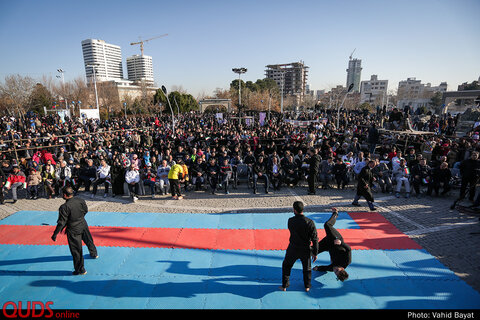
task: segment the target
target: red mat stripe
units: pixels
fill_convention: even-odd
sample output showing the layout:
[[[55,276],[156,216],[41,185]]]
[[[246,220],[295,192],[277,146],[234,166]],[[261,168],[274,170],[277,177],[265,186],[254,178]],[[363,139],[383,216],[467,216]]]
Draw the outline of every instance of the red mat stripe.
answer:
[[[285,250],[288,244],[289,236],[289,231],[285,229],[203,229],[177,228],[152,228],[130,227],[99,227],[91,226],[90,230],[97,246],[136,247],[181,248],[229,250]],[[380,229],[371,224],[365,229],[339,229],[345,240],[353,249],[375,249],[379,250],[398,249],[422,249],[419,245],[395,228]],[[57,241],[53,242],[50,238],[55,227],[47,226],[0,225],[0,244],[33,245],[67,245],[66,236],[61,234],[57,237]],[[319,228],[319,238],[324,237],[324,231]]]

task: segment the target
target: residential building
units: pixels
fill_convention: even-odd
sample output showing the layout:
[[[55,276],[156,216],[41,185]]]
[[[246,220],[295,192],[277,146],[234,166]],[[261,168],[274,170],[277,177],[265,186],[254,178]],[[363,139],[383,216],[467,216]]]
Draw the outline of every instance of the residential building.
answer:
[[[86,39],[81,42],[84,60],[87,82],[92,82],[94,73],[92,65],[95,65],[96,79],[98,81],[108,81],[123,80],[123,75],[122,58],[120,46],[107,43],[103,40],[93,39]]]
[[[361,60],[359,59],[352,59],[351,56],[348,64],[347,75],[346,88],[348,88],[353,82],[353,87],[352,92],[360,92],[361,72],[362,69],[361,64]]]
[[[388,80],[378,80],[378,75],[371,75],[370,80],[365,81],[361,81],[360,90],[360,103],[368,103],[373,106],[382,106],[386,104],[387,96],[388,84]]]
[[[305,65],[303,61],[286,64],[267,65],[265,71],[266,77],[274,80],[279,87],[285,98],[291,96],[296,98],[297,104],[301,103],[306,93],[307,83],[307,76],[309,67]]]
[[[397,94],[397,108],[403,108],[406,106],[410,106],[413,111],[420,107],[429,107],[431,102],[432,97],[438,92],[444,93],[447,89],[447,83],[443,82],[438,86],[431,86],[431,83],[423,84],[422,85],[421,80],[416,80],[415,76],[399,82]]]

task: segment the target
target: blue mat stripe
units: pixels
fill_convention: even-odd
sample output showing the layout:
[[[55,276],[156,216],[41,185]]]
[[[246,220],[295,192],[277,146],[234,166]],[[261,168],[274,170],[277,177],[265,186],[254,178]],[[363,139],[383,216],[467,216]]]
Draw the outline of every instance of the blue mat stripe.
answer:
[[[277,288],[281,280],[281,267],[285,251],[172,249],[164,248],[140,248],[98,247],[100,259],[89,259],[87,250],[84,246],[85,264],[88,274],[81,277],[70,276],[73,266],[68,246],[44,246],[0,245],[0,296],[11,301],[53,301],[53,307],[66,309],[111,308],[182,308],[203,309],[234,308],[266,309],[275,308],[302,309],[335,308],[374,309],[381,308],[404,309],[474,309],[480,307],[480,294],[474,290],[424,250],[355,250],[352,256],[353,262],[349,267],[350,279],[343,283],[336,280],[334,273],[313,272],[312,289],[308,294],[303,291],[302,268],[300,261],[295,263],[291,276],[291,286],[287,292],[279,292]],[[321,253],[316,264],[325,264],[329,262],[328,253]]]
[[[274,213],[223,213],[219,214],[167,213],[135,213],[113,212],[98,212],[92,211],[87,214],[86,218],[89,225],[94,226],[142,227],[161,228],[207,228],[230,229],[286,229],[288,219],[294,215],[290,212]],[[27,210],[23,211],[19,211],[0,221],[1,225],[55,225],[58,217],[58,211],[42,211]],[[336,224],[336,229],[359,229],[357,223],[345,212],[340,212]],[[313,220],[316,224],[318,229],[323,229],[324,224],[332,214],[328,212],[306,212],[305,215]]]

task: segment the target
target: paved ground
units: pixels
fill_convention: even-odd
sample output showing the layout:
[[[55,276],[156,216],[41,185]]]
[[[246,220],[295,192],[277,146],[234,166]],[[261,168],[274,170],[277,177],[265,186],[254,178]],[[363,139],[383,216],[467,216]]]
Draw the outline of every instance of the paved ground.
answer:
[[[375,194],[378,212],[400,230],[407,235],[478,292],[480,292],[480,227],[478,215],[464,213],[449,209],[457,193],[455,191],[448,197],[396,198],[392,195],[379,193]],[[243,185],[237,190],[233,190],[229,195],[221,194],[213,195],[203,192],[189,192],[183,200],[172,200],[167,196],[157,196],[154,200],[149,196],[143,196],[134,204],[127,197],[119,198],[103,198],[101,189],[96,199],[90,199],[89,194],[81,194],[87,201],[90,211],[107,212],[131,212],[196,213],[237,213],[260,212],[289,212],[295,199],[305,202],[306,211],[319,211],[327,212],[332,205],[345,212],[368,210],[365,202],[360,201],[362,208],[357,208],[350,205],[354,195],[354,189],[344,190],[318,190],[317,195],[307,195],[306,187],[285,188],[274,193],[264,194],[261,187],[259,194],[254,195]],[[62,199],[49,200],[45,199],[31,200],[22,199],[13,205],[9,199],[0,209],[0,220],[21,210],[55,211],[63,203]]]

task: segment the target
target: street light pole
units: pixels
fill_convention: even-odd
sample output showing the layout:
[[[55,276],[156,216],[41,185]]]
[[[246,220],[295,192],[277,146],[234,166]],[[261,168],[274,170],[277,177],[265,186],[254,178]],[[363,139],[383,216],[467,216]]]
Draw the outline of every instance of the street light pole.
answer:
[[[343,107],[344,101],[345,103],[346,98],[349,93],[353,88],[354,84],[352,84],[354,83],[350,84],[340,106],[338,107],[337,112],[337,131],[339,127],[339,120],[340,108]]]
[[[173,137],[175,137],[175,120],[172,106],[171,105],[167,95],[167,91],[166,87],[162,85],[161,90],[161,91],[164,95],[167,101],[169,106],[170,106],[172,118],[172,125],[173,133]]]
[[[90,64],[86,66],[88,67],[92,67],[93,73],[94,85],[96,100],[96,109],[99,110],[98,95],[97,91],[96,78],[96,66],[97,68],[98,64]]]
[[[68,101],[66,97],[65,90],[64,73],[65,72],[61,69],[57,69],[57,73],[58,71],[61,75],[62,85],[62,95],[64,95],[64,97],[66,109],[68,109]]]
[[[239,79],[238,83],[239,87],[239,108],[241,105],[241,74],[246,73],[247,71],[247,69],[243,67],[239,68],[233,68],[232,70],[233,72],[238,74],[239,75]]]

